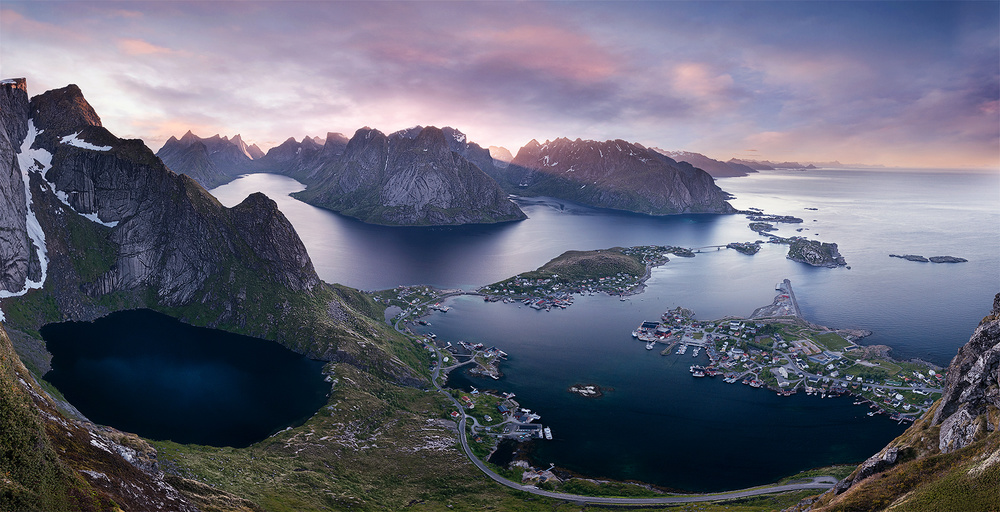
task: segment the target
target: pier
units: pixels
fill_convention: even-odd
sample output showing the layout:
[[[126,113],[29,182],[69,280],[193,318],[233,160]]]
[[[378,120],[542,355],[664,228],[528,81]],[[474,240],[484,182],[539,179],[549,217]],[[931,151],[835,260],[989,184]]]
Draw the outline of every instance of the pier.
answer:
[[[795,316],[800,318],[802,317],[801,312],[789,279],[785,278],[778,288],[778,289],[788,294],[793,311]]]

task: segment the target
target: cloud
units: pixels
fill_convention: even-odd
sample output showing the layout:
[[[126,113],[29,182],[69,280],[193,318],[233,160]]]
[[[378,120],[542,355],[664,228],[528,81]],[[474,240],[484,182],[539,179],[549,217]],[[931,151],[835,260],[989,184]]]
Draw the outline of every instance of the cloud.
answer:
[[[117,46],[121,52],[127,55],[132,56],[159,54],[169,54],[174,53],[173,50],[155,45],[140,39],[117,39]]]
[[[365,124],[389,131],[419,124],[451,125],[466,131],[475,142],[517,147],[532,138],[623,138],[670,149],[689,149],[721,157],[756,147],[766,158],[836,159],[838,151],[858,155],[852,159],[920,163],[917,154],[952,155],[954,161],[996,162],[1000,106],[1000,30],[995,25],[997,6],[981,4],[730,3],[676,2],[624,3],[232,2],[47,3],[4,2],[0,48],[5,73],[29,74],[29,87],[79,84],[106,124],[126,136],[158,140],[183,133],[184,122],[205,132],[241,133],[249,140],[272,141],[336,131],[348,133]]]

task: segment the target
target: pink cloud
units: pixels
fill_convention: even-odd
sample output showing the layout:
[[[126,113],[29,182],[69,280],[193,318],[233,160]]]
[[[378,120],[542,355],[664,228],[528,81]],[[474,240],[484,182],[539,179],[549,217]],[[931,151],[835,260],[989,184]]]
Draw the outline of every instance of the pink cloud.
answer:
[[[159,54],[170,54],[175,52],[173,50],[155,45],[140,39],[118,39],[116,43],[120,51],[129,56]]]

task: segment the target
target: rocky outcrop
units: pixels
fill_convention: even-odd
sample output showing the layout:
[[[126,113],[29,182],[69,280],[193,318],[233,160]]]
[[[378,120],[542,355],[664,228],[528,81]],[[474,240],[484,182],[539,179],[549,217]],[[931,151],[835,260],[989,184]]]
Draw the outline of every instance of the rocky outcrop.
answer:
[[[832,268],[846,265],[846,261],[839,252],[838,247],[836,243],[827,243],[796,237],[788,240],[789,248],[786,258],[795,261],[806,263],[813,266],[819,266]]]
[[[890,254],[889,256],[915,262],[950,263],[956,263],[967,262],[968,260],[963,258],[950,256],[935,256],[928,258],[918,255],[907,254],[903,255]]]
[[[881,472],[892,466],[896,463],[898,456],[898,449],[894,447],[887,447],[886,449],[863,462],[851,476],[837,483],[834,489],[835,494],[841,494],[857,483],[873,475]]]
[[[314,173],[320,180],[295,196],[309,203],[348,215],[369,223],[389,225],[449,225],[504,222],[525,219],[524,215],[491,178],[475,165],[452,149],[443,130],[433,127],[413,129],[388,136],[377,130],[366,128],[358,130],[345,147],[342,156],[325,164],[320,173]]]
[[[685,151],[669,151],[653,147],[652,149],[679,162],[686,162],[705,171],[714,177],[734,177],[745,176],[759,171],[746,165],[733,161],[725,162],[709,158],[703,154]]]
[[[964,258],[957,257],[951,256],[933,256],[929,258],[929,262],[936,263],[958,263],[967,262],[968,260]]]
[[[994,298],[992,311],[982,320],[967,344],[960,348],[947,370],[942,397],[932,408],[885,448],[859,466],[854,472],[817,500],[800,503],[799,510],[908,510],[913,505],[922,510],[996,510],[999,503],[995,485],[1000,473],[1000,345],[1000,292]]]
[[[652,215],[662,215],[684,213],[731,213],[735,210],[726,202],[727,196],[715,183],[709,174],[687,163],[679,162],[641,145],[620,140],[596,141],[560,138],[543,144],[533,140],[519,150],[511,164],[502,172],[505,182],[515,187],[518,194],[551,196],[596,207],[622,210]]]
[[[962,347],[949,366],[940,404],[933,417],[932,425],[940,425],[939,448],[944,454],[963,448],[990,432],[1000,429],[1000,293],[994,299],[993,310],[980,324],[967,344]]]
[[[24,78],[0,81],[0,204],[5,205],[0,210],[0,291],[15,292],[22,290],[28,277],[32,246],[26,231],[27,208],[25,186],[17,156],[21,144],[27,132],[28,120],[28,97]]]
[[[256,145],[247,146],[239,134],[230,139],[217,134],[208,138],[201,138],[189,131],[179,139],[172,136],[156,154],[167,167],[179,173],[188,175],[206,188],[213,188],[228,182],[240,175],[257,171],[255,160],[264,155]]]

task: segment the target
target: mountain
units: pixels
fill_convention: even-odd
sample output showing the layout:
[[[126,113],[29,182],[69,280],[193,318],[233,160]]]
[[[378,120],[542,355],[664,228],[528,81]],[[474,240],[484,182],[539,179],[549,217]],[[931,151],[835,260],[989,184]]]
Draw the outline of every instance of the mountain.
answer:
[[[494,165],[500,168],[506,168],[514,158],[514,156],[506,147],[489,146],[488,150],[494,161]]]
[[[38,248],[31,239],[27,227],[30,220],[27,212],[26,185],[17,161],[17,153],[21,150],[20,143],[25,137],[28,127],[28,98],[25,79],[0,81],[0,113],[4,113],[0,127],[0,196],[5,206],[0,212],[0,290],[17,291],[40,281],[42,272],[36,253]]]
[[[0,291],[7,327],[35,337],[41,324],[65,320],[92,320],[117,310],[144,307],[162,311],[186,322],[274,340],[296,351],[322,360],[349,360],[394,382],[418,385],[423,381],[388,346],[398,341],[367,299],[356,291],[321,282],[300,239],[273,201],[257,192],[233,208],[224,207],[192,178],[171,172],[140,140],[120,139],[108,131],[75,85],[46,92],[27,101],[22,82],[0,84],[0,97],[15,98],[14,107],[0,111],[0,119],[9,138],[10,132],[24,133],[17,158],[0,160],[0,176],[15,176],[0,192],[13,198],[20,189],[26,209],[23,223],[9,214],[10,231],[0,238],[0,249],[9,278]],[[24,255],[25,239],[31,249]]]
[[[312,138],[308,136],[303,137],[302,141],[298,142],[293,138],[288,139],[278,146],[270,149],[265,156],[258,160],[259,170],[274,173],[287,175],[309,186],[317,184],[325,178],[325,167],[341,157],[349,141],[345,136],[339,133],[328,133],[325,139]]]
[[[669,151],[654,147],[650,149],[658,152],[679,162],[686,162],[709,173],[712,177],[730,177],[745,176],[752,173],[756,173],[758,171],[743,164],[732,162],[724,162],[712,159],[702,154],[684,151]]]
[[[760,161],[740,159],[733,158],[727,163],[746,166],[756,170],[765,170],[788,169],[795,170],[816,169],[816,165],[810,164],[804,165],[797,162],[782,162]]]
[[[217,134],[208,138],[201,138],[189,131],[179,139],[171,137],[156,154],[168,167],[189,176],[206,188],[212,188],[228,182],[238,176],[255,170],[254,161],[262,157],[263,153],[257,145],[247,146],[239,134],[230,139]]]
[[[309,188],[294,195],[308,203],[342,213],[369,223],[389,225],[449,225],[505,222],[527,218],[493,180],[471,161],[453,150],[452,146],[465,148],[464,134],[453,130],[446,131],[433,127],[416,127],[387,136],[378,130],[367,128],[359,129],[336,158],[322,159],[311,167],[307,175],[302,173],[302,167],[284,171],[295,178],[297,172]]]
[[[992,310],[980,323],[967,344],[960,349],[949,365],[942,396],[926,414],[880,452],[867,460],[832,490],[813,503],[802,503],[800,509],[835,510],[1000,510],[1000,495],[997,491],[1000,480],[1000,293],[994,299]]]
[[[709,174],[687,163],[679,162],[641,145],[620,140],[598,141],[561,138],[541,144],[534,139],[520,149],[509,166],[497,173],[500,182],[519,194],[551,196],[592,206],[655,215],[686,213],[730,213],[735,210],[726,202],[727,196],[715,183]]]

